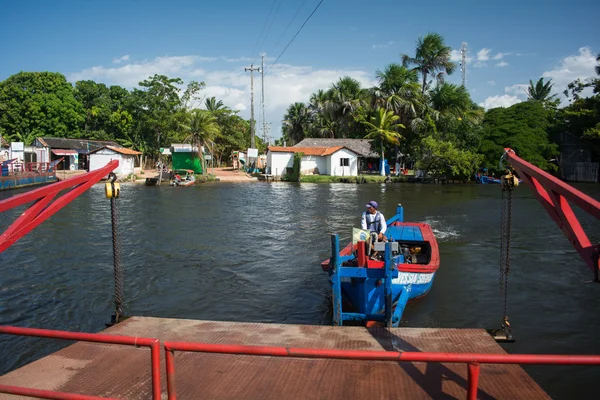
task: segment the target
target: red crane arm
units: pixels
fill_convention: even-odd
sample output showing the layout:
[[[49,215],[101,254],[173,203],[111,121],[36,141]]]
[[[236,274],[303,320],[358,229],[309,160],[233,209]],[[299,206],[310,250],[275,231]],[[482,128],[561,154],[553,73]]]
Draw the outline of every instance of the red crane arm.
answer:
[[[534,195],[565,235],[587,265],[594,273],[595,280],[598,281],[600,266],[599,261],[600,245],[591,243],[571,207],[570,203],[576,205],[584,211],[598,219],[600,218],[600,203],[592,198],[539,168],[518,157],[512,149],[505,148],[504,158],[532,191]]]
[[[120,165],[118,160],[113,160],[100,169],[78,176],[61,181],[5,199],[0,202],[0,212],[32,202],[28,209],[23,212],[0,236],[0,253],[1,253],[44,221],[69,203]],[[52,201],[60,192],[67,189],[71,189],[59,197],[53,203]]]

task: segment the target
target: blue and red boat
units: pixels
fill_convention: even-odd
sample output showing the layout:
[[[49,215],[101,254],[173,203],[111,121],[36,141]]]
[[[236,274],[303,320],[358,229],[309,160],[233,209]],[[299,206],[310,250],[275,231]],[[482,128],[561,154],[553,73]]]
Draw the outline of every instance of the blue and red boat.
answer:
[[[375,321],[384,322],[387,326],[398,327],[407,302],[425,296],[431,289],[435,275],[439,267],[439,251],[437,242],[430,226],[424,223],[409,223],[403,221],[403,206],[397,205],[396,215],[386,221],[388,226],[385,235],[387,242],[376,242],[371,250],[366,233],[340,251],[338,234],[332,235],[332,257],[321,264],[323,270],[327,272],[332,289],[334,325],[342,325],[346,321],[355,321],[364,322],[370,325]]]

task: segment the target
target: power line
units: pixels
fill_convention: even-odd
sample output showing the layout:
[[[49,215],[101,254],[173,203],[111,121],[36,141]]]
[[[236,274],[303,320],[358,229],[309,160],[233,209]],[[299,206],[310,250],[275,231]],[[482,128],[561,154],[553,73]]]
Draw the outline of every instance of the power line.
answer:
[[[281,41],[296,18],[303,7],[307,0],[304,0],[298,9],[290,22],[287,26],[282,34],[280,35],[278,40],[274,46],[273,45],[272,51],[275,51],[277,47]]]
[[[273,2],[271,5],[269,12],[261,30],[261,32],[258,38],[254,48],[251,54],[254,54],[257,48],[261,38],[264,32],[265,28],[266,27],[274,7],[275,3],[278,0],[273,0]],[[254,62],[256,58],[255,58],[253,62]]]
[[[277,9],[276,9],[270,24],[265,35],[264,36],[262,42],[259,46],[260,47],[262,47],[266,41],[267,38],[273,24],[276,19],[278,13],[281,7],[282,1],[283,0],[280,0],[278,4],[278,5]]]
[[[323,2],[325,0],[321,0],[312,12],[304,22],[299,29],[276,59],[274,63],[272,64],[271,65],[265,74],[266,76],[271,69],[277,62],[298,35],[303,28],[310,19],[314,14]]]

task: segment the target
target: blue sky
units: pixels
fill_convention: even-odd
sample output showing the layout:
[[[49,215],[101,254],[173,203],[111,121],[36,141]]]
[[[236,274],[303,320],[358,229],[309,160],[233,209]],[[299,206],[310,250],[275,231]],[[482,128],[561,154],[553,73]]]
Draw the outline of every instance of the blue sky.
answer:
[[[279,137],[282,116],[287,105],[295,101],[307,101],[311,93],[320,88],[326,88],[341,76],[350,75],[370,87],[375,81],[375,71],[392,62],[400,62],[401,53],[413,54],[417,37],[430,32],[440,33],[450,47],[458,51],[463,41],[468,43],[467,85],[475,102],[487,107],[508,106],[524,98],[523,85],[542,76],[553,79],[558,93],[573,79],[594,76],[594,55],[600,52],[600,26],[597,22],[600,6],[599,1],[507,0],[493,2],[475,1],[440,1],[418,2],[346,0],[324,0],[319,9],[265,78],[266,119],[272,125],[272,136]],[[19,71],[56,71],[65,74],[70,81],[89,79],[130,88],[153,73],[207,82],[205,96],[216,96],[248,118],[250,105],[250,79],[243,69],[252,62],[260,63],[259,52],[266,52],[269,67],[320,0],[194,1],[173,0],[169,1],[14,1],[2,0],[0,8],[0,81]],[[460,71],[447,78],[453,82],[460,82]],[[260,100],[260,80],[255,78],[255,89]]]

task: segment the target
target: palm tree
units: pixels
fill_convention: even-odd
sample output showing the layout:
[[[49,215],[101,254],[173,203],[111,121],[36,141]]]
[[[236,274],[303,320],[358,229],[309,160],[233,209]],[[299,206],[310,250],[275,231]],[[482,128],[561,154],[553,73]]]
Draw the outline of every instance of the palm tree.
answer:
[[[413,70],[421,72],[422,79],[422,94],[424,95],[428,84],[427,79],[427,75],[438,73],[436,77],[440,82],[443,81],[443,73],[452,74],[457,66],[451,60],[451,48],[445,45],[442,36],[436,33],[430,33],[422,37],[420,37],[417,42],[415,57],[411,57],[406,54],[402,54],[402,62],[404,66],[415,65]]]
[[[538,101],[545,102],[552,101],[557,94],[551,95],[550,94],[553,86],[551,78],[544,84],[544,78],[540,78],[535,85],[530,79],[530,85],[527,90],[528,100],[533,101]]]
[[[478,107],[473,107],[473,103],[467,90],[464,86],[452,84],[445,82],[435,86],[430,92],[430,97],[431,113],[434,120],[438,120],[447,118],[462,120],[476,126],[482,121],[484,113],[482,109]]]
[[[599,64],[595,66],[595,70],[597,75],[600,75],[600,53],[599,53],[596,58],[596,62]]]
[[[215,97],[211,97],[206,99],[205,100],[205,106],[208,111],[215,112],[223,109],[224,108],[224,104],[222,100],[217,101]]]
[[[348,77],[343,77],[331,86],[330,91],[332,112],[334,116],[333,120],[337,121],[340,134],[339,136],[346,137],[350,134],[352,125],[354,121],[353,113],[366,103],[367,96],[368,92],[362,89],[360,82],[355,79]]]
[[[202,171],[205,175],[204,157],[201,147],[205,145],[207,141],[212,139],[219,135],[220,131],[220,127],[216,119],[216,117],[206,110],[194,109],[189,112],[185,122],[182,126],[187,135],[184,141],[189,143],[198,148],[198,153],[200,156],[202,164]]]
[[[388,111],[383,108],[379,108],[377,114],[371,118],[370,122],[365,120],[361,121],[367,127],[367,132],[366,139],[374,139],[381,143],[381,170],[380,175],[385,176],[384,163],[384,143],[399,144],[400,139],[404,138],[397,132],[392,129],[405,128],[404,126],[398,122],[399,117],[392,112]]]
[[[396,64],[390,64],[382,71],[377,70],[376,74],[379,86],[372,89],[372,102],[373,108],[383,107],[389,111],[393,111],[400,116],[400,121],[405,124],[409,124],[411,120],[417,116],[423,105],[422,97],[420,91],[420,86],[418,82],[417,72],[406,67]]]
[[[309,120],[309,113],[305,104],[301,102],[297,102],[290,105],[287,110],[284,116],[283,125],[284,136],[293,144],[297,143],[305,138],[305,133]]]

